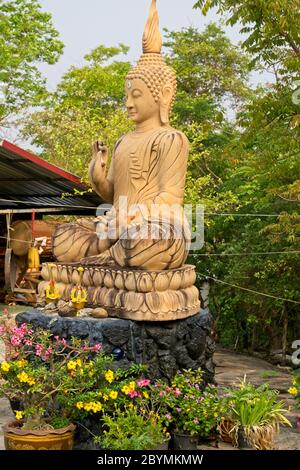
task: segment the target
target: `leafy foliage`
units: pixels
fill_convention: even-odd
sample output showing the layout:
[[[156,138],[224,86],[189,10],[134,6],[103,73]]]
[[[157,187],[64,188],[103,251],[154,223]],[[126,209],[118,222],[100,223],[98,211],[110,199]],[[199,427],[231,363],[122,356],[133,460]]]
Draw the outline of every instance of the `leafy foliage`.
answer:
[[[46,84],[38,68],[38,63],[54,64],[59,58],[63,50],[63,44],[58,38],[58,33],[53,26],[50,15],[41,11],[40,3],[36,0],[0,0],[0,88],[1,92],[0,111],[0,123],[12,113],[20,112],[31,106],[40,106],[46,94]]]

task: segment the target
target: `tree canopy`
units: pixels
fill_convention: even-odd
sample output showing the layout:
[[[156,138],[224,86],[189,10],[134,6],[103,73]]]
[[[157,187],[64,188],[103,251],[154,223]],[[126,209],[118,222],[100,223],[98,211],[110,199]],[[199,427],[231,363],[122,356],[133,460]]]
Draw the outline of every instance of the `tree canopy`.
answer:
[[[63,43],[58,39],[59,35],[52,23],[51,15],[42,11],[39,2],[35,0],[0,0],[0,125],[12,113],[20,112],[29,107],[41,105],[42,99],[46,92],[46,84],[38,67],[39,63],[55,64],[63,51]]]

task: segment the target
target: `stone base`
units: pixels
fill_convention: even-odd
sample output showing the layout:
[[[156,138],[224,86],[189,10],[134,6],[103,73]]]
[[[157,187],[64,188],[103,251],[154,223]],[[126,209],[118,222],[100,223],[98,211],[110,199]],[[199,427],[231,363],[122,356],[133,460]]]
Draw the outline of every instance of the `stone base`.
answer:
[[[87,306],[97,306],[105,308],[111,317],[141,321],[166,321],[184,319],[196,314],[200,310],[199,291],[194,285],[196,279],[195,266],[187,265],[175,270],[155,271],[130,270],[105,267],[82,266],[84,271],[80,282],[79,264],[67,264],[57,263],[55,264],[44,264],[42,270],[43,281],[39,285],[39,296],[42,298],[50,279],[54,280],[59,290],[60,298],[65,301],[70,301],[72,289],[81,282],[87,293]]]
[[[79,318],[64,318],[56,315],[52,316],[42,314],[40,310],[33,310],[16,315],[17,323],[29,323],[35,327],[39,327],[50,331],[55,335],[69,339],[73,336],[84,339],[89,339],[91,343],[100,342],[106,354],[115,354],[118,349],[118,361],[115,366],[125,368],[133,363],[148,364],[147,376],[152,379],[164,378],[170,381],[179,369],[196,369],[200,367],[204,373],[204,379],[209,382],[213,380],[214,372],[213,356],[215,345],[210,336],[212,325],[212,318],[208,310],[203,310],[194,316],[183,320],[163,322],[164,323],[139,322],[110,318],[105,319]]]

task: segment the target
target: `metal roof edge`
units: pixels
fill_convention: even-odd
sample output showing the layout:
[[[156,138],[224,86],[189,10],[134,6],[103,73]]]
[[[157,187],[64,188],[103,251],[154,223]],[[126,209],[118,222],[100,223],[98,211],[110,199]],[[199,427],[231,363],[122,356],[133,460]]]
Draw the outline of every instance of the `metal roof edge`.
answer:
[[[4,139],[0,141],[0,146],[7,150],[8,150],[25,159],[32,162],[39,166],[52,172],[61,177],[66,179],[71,182],[84,188],[87,186],[75,175],[64,170],[57,166],[52,164],[32,153],[23,149],[12,143]]]

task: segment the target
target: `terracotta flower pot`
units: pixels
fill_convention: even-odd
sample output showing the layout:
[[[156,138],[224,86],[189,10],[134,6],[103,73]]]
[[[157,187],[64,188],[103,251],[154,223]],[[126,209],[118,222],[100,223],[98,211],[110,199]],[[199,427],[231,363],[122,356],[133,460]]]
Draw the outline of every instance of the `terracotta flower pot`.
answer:
[[[73,446],[73,434],[76,427],[72,424],[64,428],[49,430],[26,430],[19,427],[20,423],[17,421],[13,421],[3,426],[5,449],[8,450],[71,450]]]

